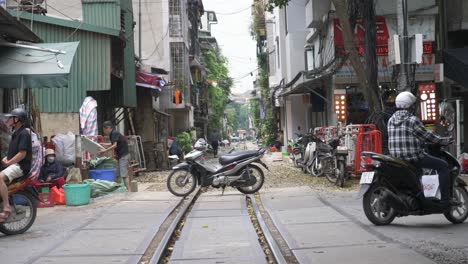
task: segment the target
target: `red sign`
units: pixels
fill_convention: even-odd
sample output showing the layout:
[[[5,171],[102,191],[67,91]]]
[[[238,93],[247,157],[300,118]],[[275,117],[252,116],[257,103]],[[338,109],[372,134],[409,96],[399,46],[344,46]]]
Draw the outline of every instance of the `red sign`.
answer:
[[[376,16],[376,36],[377,56],[388,56],[388,47],[389,33],[385,18],[381,16]],[[365,49],[364,50],[365,34],[365,30],[362,19],[357,19],[354,31],[354,43],[357,50],[359,54],[363,54]],[[344,45],[342,33],[342,29],[340,23],[338,19],[334,19],[334,40],[335,48],[338,49],[344,50]]]
[[[432,42],[430,41],[424,41],[423,44],[423,54],[431,54],[433,53],[433,49]]]

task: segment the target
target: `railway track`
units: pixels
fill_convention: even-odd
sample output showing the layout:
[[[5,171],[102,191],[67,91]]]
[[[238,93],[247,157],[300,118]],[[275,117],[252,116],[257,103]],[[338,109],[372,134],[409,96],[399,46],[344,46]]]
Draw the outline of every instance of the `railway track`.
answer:
[[[199,188],[191,195],[180,201],[173,209],[161,226],[147,250],[139,262],[139,264],[159,264],[171,262],[172,254],[177,243],[186,243],[179,239],[184,230],[185,224],[192,213],[192,209],[197,205],[199,198],[204,194]],[[243,216],[251,221],[244,221],[253,224],[250,228],[252,237],[257,239],[260,245],[259,249],[264,251],[256,253],[264,256],[265,263],[276,263],[280,264],[287,263],[298,263],[294,256],[288,248],[285,248],[285,243],[280,247],[276,241],[283,239],[276,234],[274,236],[270,231],[271,228],[275,229],[271,222],[268,225],[263,216],[266,212],[260,209],[261,205],[261,200],[253,195],[237,195],[241,201],[241,203],[245,203],[246,214]],[[210,202],[218,202],[215,200]],[[285,259],[284,255],[288,256]]]

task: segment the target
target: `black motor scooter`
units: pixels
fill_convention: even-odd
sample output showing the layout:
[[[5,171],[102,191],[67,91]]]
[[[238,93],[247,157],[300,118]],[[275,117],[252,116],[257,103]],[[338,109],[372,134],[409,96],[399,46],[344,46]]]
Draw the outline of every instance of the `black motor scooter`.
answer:
[[[359,194],[359,198],[363,197],[363,207],[365,214],[369,221],[376,225],[387,225],[391,223],[395,217],[401,217],[411,215],[443,214],[451,222],[455,224],[463,223],[468,218],[468,193],[466,189],[467,184],[460,178],[460,165],[456,158],[446,151],[439,145],[430,145],[428,148],[428,153],[444,160],[449,163],[451,188],[450,195],[455,200],[457,205],[451,206],[442,206],[440,202],[437,198],[426,198],[424,194],[424,189],[421,179],[424,177],[422,168],[418,168],[405,161],[389,156],[371,152],[363,152],[363,156],[371,158],[373,163],[366,166],[373,171],[362,173],[360,184],[361,188]]]

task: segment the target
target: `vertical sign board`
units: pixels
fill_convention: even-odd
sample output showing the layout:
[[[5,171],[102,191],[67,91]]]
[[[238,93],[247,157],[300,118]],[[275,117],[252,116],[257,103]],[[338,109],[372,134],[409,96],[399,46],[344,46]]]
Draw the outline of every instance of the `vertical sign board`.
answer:
[[[346,94],[345,93],[341,93],[341,91],[337,90],[335,90],[334,99],[334,108],[335,112],[337,115],[338,121],[346,123],[347,115],[346,96]]]
[[[418,89],[418,95],[420,103],[420,118],[422,122],[432,122],[432,123],[436,121],[438,117],[438,109],[436,95],[436,87],[435,83],[420,83]]]

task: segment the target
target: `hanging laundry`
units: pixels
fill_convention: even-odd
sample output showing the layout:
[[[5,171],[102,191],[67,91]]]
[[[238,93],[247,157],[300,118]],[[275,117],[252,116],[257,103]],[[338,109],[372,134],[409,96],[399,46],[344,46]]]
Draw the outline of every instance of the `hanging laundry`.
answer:
[[[182,102],[182,95],[179,89],[176,89],[173,94],[173,103],[177,105],[181,104]]]
[[[88,136],[93,135],[97,135],[98,133],[97,118],[97,104],[96,100],[92,97],[89,96],[84,99],[82,106],[80,108],[80,126],[83,135],[87,135]]]

